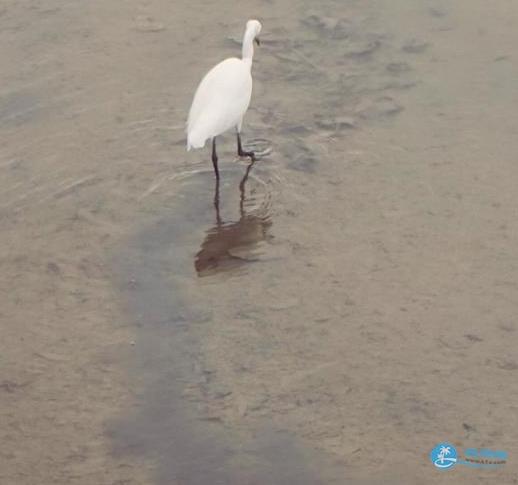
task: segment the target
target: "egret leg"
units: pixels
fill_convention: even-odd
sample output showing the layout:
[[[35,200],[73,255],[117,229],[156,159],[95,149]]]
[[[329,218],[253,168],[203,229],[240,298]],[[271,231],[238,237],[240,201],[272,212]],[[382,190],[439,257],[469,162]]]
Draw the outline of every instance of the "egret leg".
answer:
[[[212,160],[216,178],[219,181],[218,159],[216,152],[216,138],[215,136],[212,140]]]
[[[219,186],[220,182],[219,178],[216,178],[215,190],[214,197],[214,206],[216,213],[216,221],[218,226],[221,226],[222,222],[220,214],[220,206],[219,208],[220,195]]]
[[[250,157],[251,160],[254,161],[256,160],[255,155],[253,151],[244,151],[242,148],[240,134],[238,131],[237,136],[238,155],[241,157]]]

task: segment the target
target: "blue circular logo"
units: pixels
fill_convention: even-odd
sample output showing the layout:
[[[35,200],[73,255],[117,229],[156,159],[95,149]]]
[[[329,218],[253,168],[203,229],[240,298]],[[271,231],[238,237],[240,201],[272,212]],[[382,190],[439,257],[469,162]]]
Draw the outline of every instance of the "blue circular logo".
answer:
[[[457,451],[454,446],[449,443],[445,442],[436,445],[430,453],[430,459],[436,468],[445,469],[453,467],[457,462]]]

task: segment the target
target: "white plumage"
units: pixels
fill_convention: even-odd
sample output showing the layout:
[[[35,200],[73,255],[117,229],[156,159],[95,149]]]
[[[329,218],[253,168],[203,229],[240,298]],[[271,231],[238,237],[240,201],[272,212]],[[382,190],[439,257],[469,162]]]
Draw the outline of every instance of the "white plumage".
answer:
[[[188,124],[188,148],[202,148],[208,138],[214,137],[234,127],[240,126],[244,115],[248,108],[252,92],[252,79],[249,66],[241,60],[236,58],[230,58],[223,61],[210,70],[201,82],[196,92],[189,115]]]
[[[210,137],[213,141],[213,161],[216,174],[218,177],[217,162],[217,156],[215,150],[215,138],[235,126],[238,136],[238,154],[254,157],[252,152],[243,152],[239,135],[244,117],[250,102],[252,91],[252,82],[251,69],[254,50],[253,45],[254,40],[259,43],[257,36],[261,30],[261,23],[256,20],[249,20],[246,25],[242,50],[242,59],[236,58],[229,58],[216,65],[207,73],[198,86],[191,106],[187,123],[187,149],[203,147]]]

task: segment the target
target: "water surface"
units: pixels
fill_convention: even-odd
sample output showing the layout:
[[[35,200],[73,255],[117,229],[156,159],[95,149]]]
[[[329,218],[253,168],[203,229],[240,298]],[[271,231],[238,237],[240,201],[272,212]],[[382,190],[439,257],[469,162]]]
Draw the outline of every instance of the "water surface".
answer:
[[[516,453],[516,295],[518,285],[516,197],[516,25],[518,9],[513,2],[363,1],[209,3],[129,0],[125,2],[6,1],[0,8],[0,221],[2,232],[2,340],[0,389],[2,434],[0,478],[7,483],[180,483],[514,483],[517,469],[512,460],[500,470],[455,470],[438,476],[427,458],[430,449],[445,438],[460,448],[489,447]],[[226,56],[237,55],[244,22],[253,15],[263,22],[262,44],[254,61],[254,93],[242,140],[265,150],[253,168],[236,157],[233,135],[219,142],[222,182],[216,187],[207,150],[185,153],[184,122],[195,86],[206,69]]]

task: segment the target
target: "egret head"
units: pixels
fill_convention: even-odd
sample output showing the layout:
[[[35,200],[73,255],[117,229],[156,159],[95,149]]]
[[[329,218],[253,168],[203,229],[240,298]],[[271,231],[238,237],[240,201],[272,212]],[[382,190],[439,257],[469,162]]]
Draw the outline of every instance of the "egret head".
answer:
[[[252,20],[254,19],[247,21],[246,27],[246,31],[249,32],[253,33],[253,37],[258,46],[260,43],[258,36],[261,31],[262,26],[260,22],[257,20]]]

